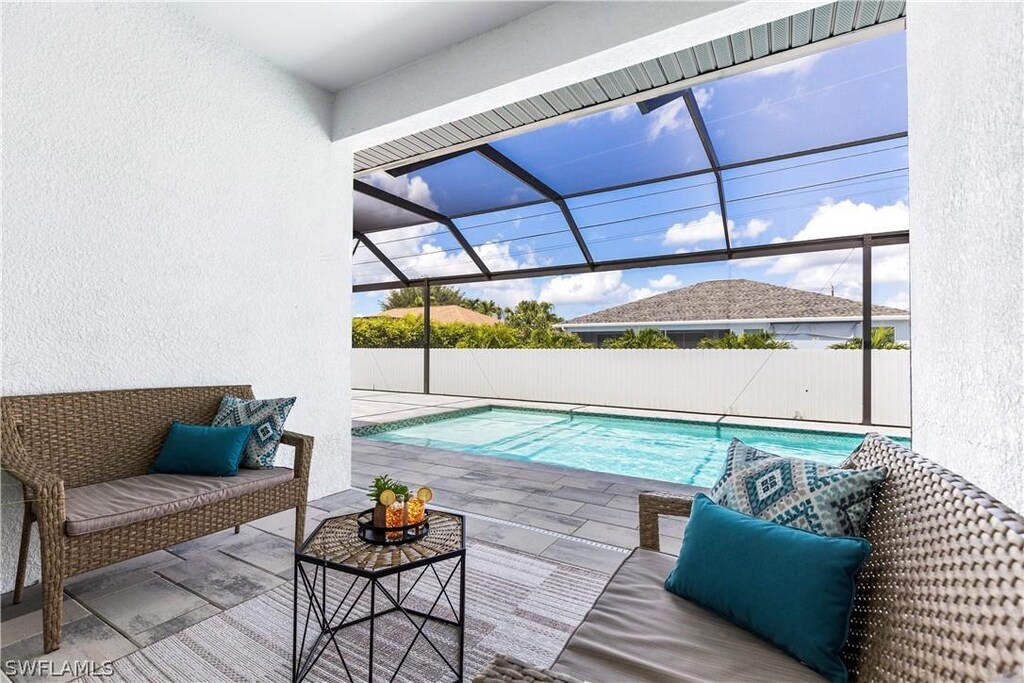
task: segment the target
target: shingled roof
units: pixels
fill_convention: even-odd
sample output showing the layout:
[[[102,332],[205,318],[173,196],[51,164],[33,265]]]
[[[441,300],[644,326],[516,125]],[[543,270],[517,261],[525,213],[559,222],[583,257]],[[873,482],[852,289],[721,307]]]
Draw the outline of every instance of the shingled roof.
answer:
[[[431,309],[431,321],[438,323],[463,323],[479,325],[495,325],[499,322],[496,318],[456,305],[433,305]],[[382,316],[400,318],[410,315],[423,316],[423,307],[412,307],[408,308],[395,308],[386,310],[369,317],[378,317]]]
[[[858,317],[862,315],[862,303],[854,300],[744,279],[706,281],[586,315],[567,321],[566,325],[612,323],[737,320],[767,320],[805,318]],[[872,306],[873,313],[880,316],[909,315],[908,311],[886,306]]]

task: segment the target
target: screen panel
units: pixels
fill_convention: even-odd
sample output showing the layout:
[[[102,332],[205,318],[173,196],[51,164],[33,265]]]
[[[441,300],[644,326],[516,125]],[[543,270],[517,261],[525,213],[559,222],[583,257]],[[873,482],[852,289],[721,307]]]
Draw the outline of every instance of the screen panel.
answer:
[[[907,140],[895,140],[881,143],[724,171],[723,186],[730,223],[730,235],[733,246],[746,246],[783,241],[795,241],[909,229]]]
[[[484,157],[473,152],[452,157],[410,172],[397,178],[383,172],[373,173],[363,179],[367,182],[384,190],[409,196],[410,200],[447,216],[453,216],[507,207],[540,200],[541,196],[534,190]]]
[[[354,285],[396,281],[394,274],[387,268],[362,244],[355,240],[356,245],[352,254],[352,277]]]
[[[409,279],[429,278],[441,276],[476,274],[480,272],[476,265],[454,238],[446,226],[435,223],[430,223],[412,227],[373,233],[366,237]]]
[[[709,162],[681,97],[675,97],[644,115],[634,103],[493,142],[493,146],[561,194],[565,195],[708,168]]]
[[[724,233],[715,179],[711,173],[698,176],[570,199],[567,203],[595,260],[610,260],[725,248]]]
[[[730,164],[907,131],[907,111],[905,33],[901,31],[781,63],[717,81],[706,86],[708,94],[699,105],[714,148],[721,163]]]
[[[355,229],[359,231],[412,226],[423,223],[424,217],[366,195],[358,191],[353,192],[353,224]]]
[[[454,221],[473,246],[487,267],[493,271],[502,271],[546,266],[584,263],[585,259],[559,208],[551,202],[459,219]]]

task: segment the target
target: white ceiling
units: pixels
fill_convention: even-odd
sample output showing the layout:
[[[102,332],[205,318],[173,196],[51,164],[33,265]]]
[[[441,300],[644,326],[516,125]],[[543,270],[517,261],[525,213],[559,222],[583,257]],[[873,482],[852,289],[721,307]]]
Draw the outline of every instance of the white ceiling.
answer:
[[[329,90],[336,91],[373,78],[415,61],[479,34],[489,31],[550,4],[537,1],[462,1],[388,2],[378,1],[299,3],[218,2],[178,4],[181,10],[228,34],[243,46],[279,66]]]

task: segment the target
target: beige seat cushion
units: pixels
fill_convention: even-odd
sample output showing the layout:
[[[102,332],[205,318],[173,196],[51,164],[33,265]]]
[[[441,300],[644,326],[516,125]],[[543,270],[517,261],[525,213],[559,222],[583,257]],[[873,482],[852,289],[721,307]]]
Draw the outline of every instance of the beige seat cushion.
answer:
[[[293,479],[293,470],[285,468],[274,468],[265,470],[239,469],[237,476],[230,477],[166,474],[150,474],[69,489],[65,493],[66,516],[65,531],[68,536],[87,534],[173,514],[280,484]]]
[[[638,548],[623,564],[553,665],[552,670],[594,683],[618,683],[622,681],[703,681],[714,682],[813,681],[819,683],[824,679],[789,655],[730,622],[665,590],[662,583],[675,565],[675,557]]]

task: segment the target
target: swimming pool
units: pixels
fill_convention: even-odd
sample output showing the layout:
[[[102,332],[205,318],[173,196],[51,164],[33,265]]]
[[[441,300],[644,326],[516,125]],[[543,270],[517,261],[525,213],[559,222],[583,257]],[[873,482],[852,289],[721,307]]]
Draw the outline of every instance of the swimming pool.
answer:
[[[862,440],[862,436],[841,433],[589,414],[492,407],[417,424],[373,427],[378,433],[365,433],[366,438],[575,468],[701,486],[711,486],[721,474],[729,441],[735,437],[752,446],[783,456],[793,456],[834,464],[840,464]]]

